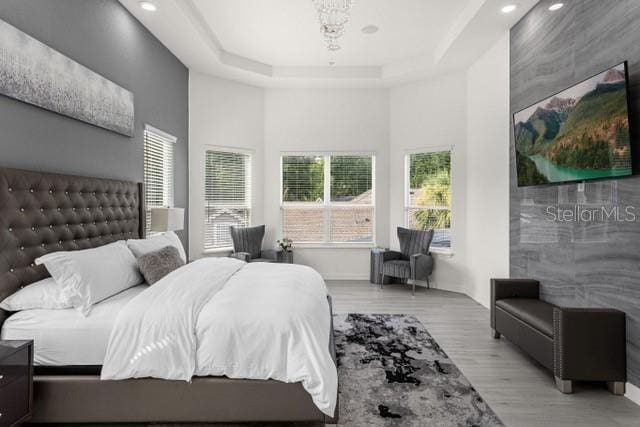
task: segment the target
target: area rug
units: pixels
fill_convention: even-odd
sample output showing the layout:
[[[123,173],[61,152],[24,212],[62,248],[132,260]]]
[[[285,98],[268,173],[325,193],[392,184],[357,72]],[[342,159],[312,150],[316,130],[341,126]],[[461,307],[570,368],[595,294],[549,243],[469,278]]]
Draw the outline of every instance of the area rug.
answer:
[[[379,314],[350,314],[334,316],[339,377],[340,426],[503,426],[502,422],[418,320],[414,316]]]

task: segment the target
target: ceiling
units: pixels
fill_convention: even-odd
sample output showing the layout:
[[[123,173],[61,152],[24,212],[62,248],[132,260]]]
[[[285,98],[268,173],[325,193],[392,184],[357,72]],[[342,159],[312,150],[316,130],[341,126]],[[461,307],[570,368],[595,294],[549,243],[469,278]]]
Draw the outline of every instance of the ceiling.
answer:
[[[357,0],[351,12],[351,19],[341,40],[342,49],[335,54],[335,65],[329,66],[330,57],[320,33],[316,11],[311,0],[152,0],[158,9],[154,12],[143,11],[138,0],[120,0],[123,5],[187,66],[192,70],[263,87],[388,87],[466,67],[476,59],[527,12],[538,0],[515,0],[518,10],[507,15],[499,11],[508,1],[504,0]],[[374,34],[365,34],[360,30],[367,25],[376,25],[380,30]]]
[[[216,35],[220,43],[225,49],[245,57],[276,66],[307,66],[320,67],[328,65],[329,56],[320,33],[317,14],[311,0],[194,0],[193,4]],[[433,52],[439,39],[470,0],[429,1],[421,0],[362,0],[356,2],[351,14],[352,18],[341,41],[342,49],[335,57],[339,66],[380,66]],[[361,28],[373,23],[381,29],[378,33],[369,35],[361,33]]]

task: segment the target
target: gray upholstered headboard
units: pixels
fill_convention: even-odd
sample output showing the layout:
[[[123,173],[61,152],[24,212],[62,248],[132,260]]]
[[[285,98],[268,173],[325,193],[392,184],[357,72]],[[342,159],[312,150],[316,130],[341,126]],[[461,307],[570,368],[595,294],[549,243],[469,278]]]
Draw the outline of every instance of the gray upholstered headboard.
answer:
[[[101,246],[117,240],[144,237],[144,205],[142,185],[134,182],[45,173],[13,169],[0,168],[0,301],[21,288],[49,276],[45,268],[34,264],[36,258],[50,252],[83,249]],[[8,314],[0,310],[0,326]]]

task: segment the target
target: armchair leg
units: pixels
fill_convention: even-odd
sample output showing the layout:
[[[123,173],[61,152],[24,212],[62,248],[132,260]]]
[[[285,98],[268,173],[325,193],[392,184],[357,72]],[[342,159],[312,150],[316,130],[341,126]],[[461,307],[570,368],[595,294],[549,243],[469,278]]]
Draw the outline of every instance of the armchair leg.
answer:
[[[383,287],[385,279],[385,275],[383,273],[381,276],[380,285],[380,289],[383,289]]]
[[[573,393],[573,381],[571,380],[563,380],[556,376],[555,379],[556,386],[560,392],[567,394],[569,394]]]
[[[500,339],[501,335],[502,334],[498,332],[494,329],[491,329],[491,336],[495,339]]]
[[[426,281],[427,283],[427,289],[430,289],[430,282],[428,276],[427,277]]]
[[[624,395],[626,390],[625,383],[626,382],[619,381],[616,381],[612,382],[607,382],[607,387],[610,392],[615,395]]]
[[[412,282],[412,295],[415,296],[415,286],[416,282],[414,279]]]

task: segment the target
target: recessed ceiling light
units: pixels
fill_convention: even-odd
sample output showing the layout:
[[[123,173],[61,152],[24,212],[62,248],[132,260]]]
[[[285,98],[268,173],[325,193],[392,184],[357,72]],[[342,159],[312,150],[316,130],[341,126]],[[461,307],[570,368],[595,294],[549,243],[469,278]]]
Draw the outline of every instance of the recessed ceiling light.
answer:
[[[139,4],[141,8],[147,11],[156,11],[157,9],[156,5],[154,4],[150,1],[140,1]]]
[[[565,5],[562,3],[555,3],[548,7],[550,11],[555,11],[563,7]]]
[[[513,4],[509,4],[504,6],[503,6],[501,10],[502,13],[510,13],[516,10],[517,9],[517,5]]]
[[[373,34],[378,32],[380,28],[375,25],[368,25],[364,27],[360,30],[365,34]]]

